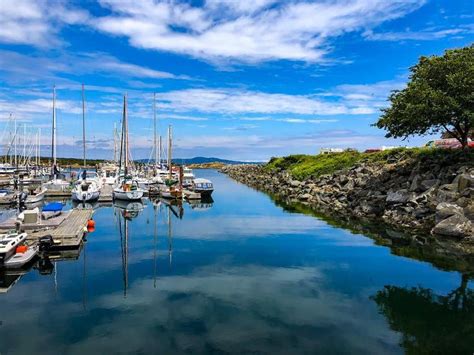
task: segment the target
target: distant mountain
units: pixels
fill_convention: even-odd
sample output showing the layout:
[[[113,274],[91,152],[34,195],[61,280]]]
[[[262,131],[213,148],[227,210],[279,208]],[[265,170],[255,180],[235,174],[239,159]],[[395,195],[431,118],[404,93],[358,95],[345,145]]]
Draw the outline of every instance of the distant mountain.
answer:
[[[184,159],[176,158],[178,159],[173,159],[173,163],[178,164],[190,165],[193,164],[220,163],[225,164],[255,164],[259,162],[246,162],[230,160],[223,159],[212,157],[195,157],[193,158],[182,158]],[[140,159],[142,160],[137,160],[137,162],[142,163],[146,163],[150,160],[146,159]]]

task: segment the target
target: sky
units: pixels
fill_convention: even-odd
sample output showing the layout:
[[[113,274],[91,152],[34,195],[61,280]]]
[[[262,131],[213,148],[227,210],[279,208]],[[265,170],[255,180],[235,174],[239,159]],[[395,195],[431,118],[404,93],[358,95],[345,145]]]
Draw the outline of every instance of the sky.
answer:
[[[82,118],[81,83],[85,85],[87,158],[113,158],[113,125],[120,125],[124,93],[127,95],[131,150],[133,159],[149,158],[153,140],[153,96],[156,95],[156,113],[159,134],[165,137],[168,124],[173,126],[174,158],[208,156],[247,161],[264,161],[271,157],[298,153],[315,154],[323,147],[356,148],[360,150],[383,146],[415,146],[423,144],[433,137],[414,137],[404,141],[384,138],[386,132],[373,127],[392,90],[402,89],[408,80],[409,69],[423,55],[440,55],[447,49],[470,45],[474,39],[474,2],[470,0],[285,0],[202,0],[198,1],[170,0],[102,0],[94,1],[0,0],[0,136],[4,153],[10,143],[15,118],[27,151],[40,130],[43,155],[50,155],[53,85],[57,93],[58,157],[82,157]]]

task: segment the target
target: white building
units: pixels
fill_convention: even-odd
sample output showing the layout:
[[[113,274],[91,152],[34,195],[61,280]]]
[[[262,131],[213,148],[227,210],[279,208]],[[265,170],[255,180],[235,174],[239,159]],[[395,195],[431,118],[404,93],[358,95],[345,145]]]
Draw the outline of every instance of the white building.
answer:
[[[344,150],[341,148],[321,148],[319,154],[325,154],[342,153]]]

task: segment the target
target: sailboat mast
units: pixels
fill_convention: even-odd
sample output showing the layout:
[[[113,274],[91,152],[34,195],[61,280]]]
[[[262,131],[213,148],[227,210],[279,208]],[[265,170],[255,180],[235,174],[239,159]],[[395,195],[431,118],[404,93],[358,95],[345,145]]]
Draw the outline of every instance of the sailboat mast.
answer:
[[[41,128],[39,128],[38,133],[38,168],[41,164]]]
[[[113,135],[114,143],[114,151],[113,158],[114,162],[117,162],[117,143],[116,139],[117,133],[117,126],[115,122],[114,123]]]
[[[124,162],[125,176],[126,177],[128,173],[127,168],[128,170],[128,131],[127,112],[127,96],[125,93],[124,100],[124,118],[123,116],[124,122],[123,121],[124,127],[124,148],[125,158]]]
[[[172,177],[172,165],[171,167],[172,161],[172,130],[171,125],[169,125],[168,130],[168,161],[169,179],[173,178]]]
[[[16,169],[18,167],[17,154],[17,123],[16,116],[14,116],[14,129],[15,133],[14,140],[14,159]]]
[[[56,90],[54,85],[53,88],[53,113],[52,132],[52,145],[51,143],[52,149],[52,158],[53,166],[56,166]]]
[[[26,166],[26,158],[27,160],[26,153],[26,126],[27,125],[23,124],[23,160],[25,163]]]
[[[83,165],[85,169],[86,167],[86,142],[85,137],[86,137],[85,118],[85,99],[84,84],[82,84],[82,114],[83,142]]]
[[[158,163],[161,168],[161,162],[162,146],[162,137],[160,134],[159,139],[158,156]]]
[[[157,140],[157,131],[156,112],[156,93],[154,93],[153,96],[153,103],[154,121],[154,151],[155,155],[154,160],[154,166],[156,170],[157,164],[158,153]]]

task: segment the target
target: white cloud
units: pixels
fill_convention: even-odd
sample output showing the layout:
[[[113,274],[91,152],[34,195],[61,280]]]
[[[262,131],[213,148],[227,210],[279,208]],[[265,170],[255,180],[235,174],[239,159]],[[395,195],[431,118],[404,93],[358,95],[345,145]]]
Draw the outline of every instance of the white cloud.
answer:
[[[472,29],[466,28],[454,28],[456,29],[433,30],[414,31],[392,32],[388,32],[374,33],[371,29],[363,33],[364,37],[369,40],[378,41],[398,41],[409,40],[426,41],[439,39],[451,36],[455,36],[473,32]]]
[[[372,0],[335,0],[323,2],[290,1],[278,2],[269,0],[249,1],[208,1],[201,7],[195,7],[175,1],[158,1],[144,0],[139,2],[102,0],[101,5],[111,11],[110,15],[94,18],[90,23],[101,31],[114,35],[127,37],[131,45],[140,48],[168,51],[209,60],[230,59],[247,62],[255,62],[280,59],[317,62],[322,61],[328,50],[328,40],[348,32],[360,31],[372,28],[385,21],[400,17],[419,8],[426,0],[398,0],[394,1]]]
[[[331,115],[349,113],[349,109],[343,105],[336,102],[328,102],[317,99],[311,96],[267,93],[252,91],[244,91],[232,89],[186,89],[160,93],[157,97],[158,102],[157,106],[163,109],[178,111],[194,111],[213,113],[235,114],[264,113],[285,113]]]
[[[70,8],[65,1],[55,1],[54,4],[45,1],[23,0],[2,0],[0,7],[0,42],[32,45],[40,47],[51,47],[59,44],[60,42],[56,36],[61,26],[83,23],[87,22],[88,16],[87,12],[80,10]]]
[[[103,52],[88,53],[62,54],[58,56],[46,56],[26,55],[11,51],[4,50],[0,50],[0,72],[5,72],[5,78],[15,82],[23,80],[31,83],[31,80],[41,80],[68,81],[62,78],[63,73],[76,75],[91,74],[113,75],[119,78],[127,79],[132,78],[157,79],[190,79],[185,76],[175,75],[171,73],[157,70],[127,62],[124,62],[115,57]]]

